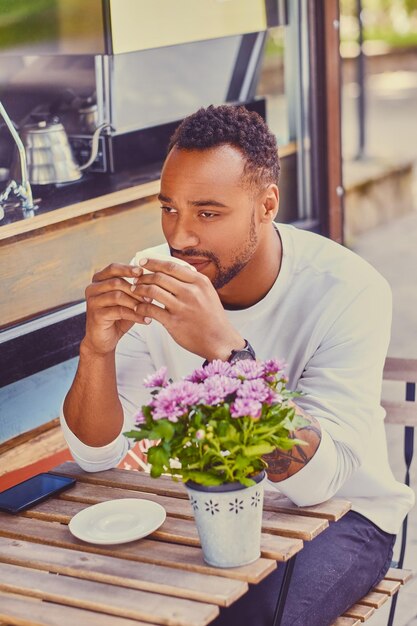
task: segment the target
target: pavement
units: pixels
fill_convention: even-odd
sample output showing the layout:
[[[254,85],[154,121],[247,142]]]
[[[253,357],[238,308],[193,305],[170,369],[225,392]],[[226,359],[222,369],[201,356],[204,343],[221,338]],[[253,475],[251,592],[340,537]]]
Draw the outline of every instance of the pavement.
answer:
[[[358,88],[355,83],[346,84],[343,89],[342,98],[342,132],[343,154],[345,161],[345,174],[349,174],[349,169],[357,165],[363,168],[374,159],[384,159],[395,164],[404,160],[417,159],[417,126],[416,122],[417,92],[417,72],[404,70],[393,72],[386,72],[370,76],[366,81],[365,98],[365,137],[366,141],[364,155],[366,159],[359,162],[354,160],[358,153],[358,129],[357,118]]]
[[[344,178],[361,176],[366,177],[376,160],[382,160],[394,165],[409,160],[415,162],[414,191],[417,191],[417,125],[415,121],[417,106],[417,73],[401,71],[372,76],[367,80],[367,133],[366,158],[361,161],[355,159],[357,151],[357,120],[356,116],[357,88],[355,84],[346,85],[343,94],[343,128]],[[407,215],[392,220],[358,236],[351,246],[353,250],[368,261],[388,280],[393,292],[393,320],[391,341],[388,354],[392,356],[417,359],[417,192]],[[394,626],[417,626],[417,507],[410,512],[407,547],[404,567],[414,569],[415,577],[399,594]],[[397,479],[403,481],[405,471],[403,459],[403,430],[401,426],[387,425],[388,448],[391,466]],[[370,626],[386,626],[391,602],[387,602],[369,621]],[[417,442],[415,442],[416,453],[411,471],[411,486],[417,494]],[[394,554],[394,559],[398,557],[398,544]]]

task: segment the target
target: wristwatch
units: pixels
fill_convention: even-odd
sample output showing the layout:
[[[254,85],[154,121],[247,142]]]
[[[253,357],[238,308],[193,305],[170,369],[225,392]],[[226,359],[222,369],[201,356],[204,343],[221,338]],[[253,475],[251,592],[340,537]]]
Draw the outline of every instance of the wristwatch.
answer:
[[[245,338],[245,344],[244,348],[237,350],[232,350],[230,355],[227,360],[231,365],[241,360],[256,360],[256,355],[254,350],[250,343]]]
[[[250,343],[245,338],[245,345],[242,349],[232,350],[230,355],[227,360],[231,365],[241,360],[256,360],[256,355],[254,350]],[[205,360],[202,367],[206,367],[209,363],[209,360]]]

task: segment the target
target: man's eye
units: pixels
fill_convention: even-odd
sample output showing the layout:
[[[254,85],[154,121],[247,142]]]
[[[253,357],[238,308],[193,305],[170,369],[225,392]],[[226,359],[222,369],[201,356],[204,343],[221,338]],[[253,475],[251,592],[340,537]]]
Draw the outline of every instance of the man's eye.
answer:
[[[201,212],[200,215],[202,217],[208,219],[214,218],[218,216],[218,214],[216,213],[205,211],[203,212]]]
[[[161,206],[161,210],[165,213],[168,214],[172,214],[176,213],[176,210],[170,207],[166,206]]]

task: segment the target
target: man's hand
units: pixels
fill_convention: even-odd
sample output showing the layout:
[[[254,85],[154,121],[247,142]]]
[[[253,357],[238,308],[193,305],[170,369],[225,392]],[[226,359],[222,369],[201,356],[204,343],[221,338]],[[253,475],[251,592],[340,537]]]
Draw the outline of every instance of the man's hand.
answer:
[[[87,313],[86,334],[82,345],[91,352],[104,355],[114,351],[119,340],[136,322],[143,322],[143,317],[137,314],[135,309],[142,299],[139,295],[132,292],[132,286],[125,278],[136,279],[143,273],[142,268],[114,263],[108,266],[94,275],[91,283],[86,289],[85,293],[87,305]]]
[[[228,320],[218,295],[211,282],[205,275],[171,261],[165,261],[149,259],[144,266],[152,273],[143,275],[138,278],[134,295],[143,299],[154,300],[161,304],[163,308],[151,302],[140,302],[135,312],[142,317],[144,324],[155,320],[162,324],[177,343],[184,348],[208,360],[219,359],[226,360],[233,349],[243,348],[246,342],[233,327]]]

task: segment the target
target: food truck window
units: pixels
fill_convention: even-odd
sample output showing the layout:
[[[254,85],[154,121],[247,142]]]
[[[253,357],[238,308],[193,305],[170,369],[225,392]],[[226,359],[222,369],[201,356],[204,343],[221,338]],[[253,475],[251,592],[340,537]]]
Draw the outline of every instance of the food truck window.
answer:
[[[298,3],[289,3],[288,25],[268,28],[255,97],[266,99],[266,120],[277,138],[281,160],[280,197],[280,209],[278,220],[284,222],[300,222],[306,227],[310,227],[315,222],[311,204],[310,173],[309,95],[309,69],[307,23],[305,16],[301,15],[302,7],[297,7]]]

